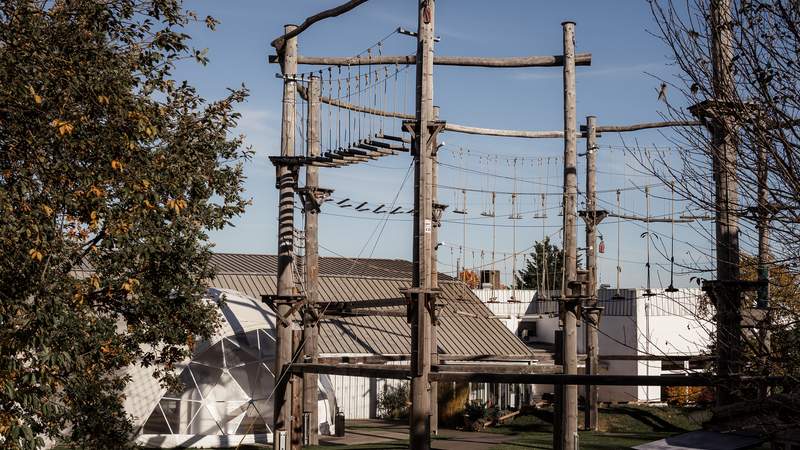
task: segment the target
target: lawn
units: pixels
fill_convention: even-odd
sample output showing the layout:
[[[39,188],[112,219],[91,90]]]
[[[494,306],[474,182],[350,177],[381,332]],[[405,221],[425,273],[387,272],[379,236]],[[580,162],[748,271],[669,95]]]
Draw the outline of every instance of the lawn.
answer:
[[[617,405],[600,409],[599,426],[600,432],[579,431],[579,444],[581,450],[598,450],[627,449],[640,444],[653,441],[677,434],[700,429],[703,422],[710,417],[710,413],[704,409],[627,405]],[[525,416],[517,416],[513,422],[498,427],[487,429],[488,432],[508,434],[515,436],[513,442],[493,447],[494,450],[552,449],[552,427],[553,411],[549,409],[536,409]],[[579,414],[579,426],[583,419],[583,410]]]

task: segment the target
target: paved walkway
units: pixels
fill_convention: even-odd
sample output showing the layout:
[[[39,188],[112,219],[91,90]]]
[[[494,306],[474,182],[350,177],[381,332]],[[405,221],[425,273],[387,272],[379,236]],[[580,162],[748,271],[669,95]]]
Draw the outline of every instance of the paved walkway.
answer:
[[[408,440],[408,426],[400,422],[376,420],[372,421],[348,421],[345,437],[320,436],[320,442],[321,446],[344,446],[366,444],[400,445]],[[481,432],[470,432],[444,429],[440,429],[438,439],[432,439],[432,448],[444,450],[483,450],[502,443],[510,442],[515,436]]]

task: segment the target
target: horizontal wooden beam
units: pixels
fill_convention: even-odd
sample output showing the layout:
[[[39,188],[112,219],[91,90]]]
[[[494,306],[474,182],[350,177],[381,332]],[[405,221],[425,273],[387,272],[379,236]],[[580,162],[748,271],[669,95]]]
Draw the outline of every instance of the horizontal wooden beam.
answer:
[[[607,217],[638,221],[654,223],[690,223],[695,222],[695,219],[681,218],[658,218],[643,216],[639,216],[622,214],[612,213],[608,213]]]
[[[701,121],[663,121],[661,122],[653,122],[625,125],[614,125],[596,126],[596,133],[609,132],[628,132],[648,129],[674,127],[686,127],[701,126]],[[581,130],[584,131],[585,126],[581,126]]]
[[[672,361],[676,362],[685,361],[704,361],[713,359],[713,356],[695,355],[619,355],[599,355],[599,360],[612,361]]]
[[[394,365],[362,364],[342,364],[332,365],[316,363],[297,363],[289,365],[289,370],[294,373],[311,373],[375,378],[398,379],[410,379],[410,366]]]
[[[360,309],[355,310],[346,310],[342,311],[336,310],[326,310],[322,315],[327,318],[330,317],[400,317],[407,318],[407,311],[388,310],[382,309],[378,310]]]
[[[454,361],[475,362],[479,361],[490,362],[519,362],[528,363],[538,361],[537,354],[501,355],[475,355],[453,354],[444,354],[440,353],[438,357],[440,361]],[[411,359],[409,354],[401,355],[374,355],[352,356],[328,356],[319,358],[319,362],[328,364],[349,363],[365,363],[374,364],[392,361],[405,361]]]
[[[713,386],[725,382],[723,378],[704,375],[663,375],[659,376],[631,375],[541,374],[534,373],[528,374],[502,373],[493,373],[491,366],[484,372],[433,372],[429,375],[431,381],[506,383],[511,384],[595,385],[602,386]],[[731,377],[737,382],[755,381],[772,385],[776,385],[786,382],[785,377]]]
[[[611,386],[712,386],[725,382],[744,382],[751,381],[774,385],[785,383],[787,379],[783,377],[770,376],[766,377],[737,377],[725,378],[706,375],[665,375],[657,376],[635,375],[607,375],[524,373],[500,373],[491,365],[486,365],[480,372],[472,371],[445,371],[431,372],[429,379],[433,381],[481,382],[519,384],[586,385]],[[410,378],[409,366],[364,364],[344,364],[332,365],[316,363],[297,363],[289,365],[289,370],[294,373],[313,373],[374,378],[403,379]]]
[[[534,131],[518,130],[496,129],[484,128],[460,125],[448,122],[446,122],[444,130],[447,131],[470,134],[507,137],[524,138],[564,138],[564,133],[562,130],[548,131]]]
[[[510,57],[501,58],[487,57],[470,57],[434,55],[434,65],[451,66],[498,68],[555,67],[563,66],[563,55]],[[363,56],[353,57],[319,57],[298,55],[297,60],[297,65],[339,66],[390,65],[416,65],[416,55],[374,55],[370,57]],[[592,53],[578,53],[575,60],[577,66],[591,66]],[[277,55],[270,55],[269,63],[278,63],[280,60]]]
[[[324,96],[319,98],[321,102],[326,104],[348,110],[384,117],[397,118],[407,120],[415,120],[415,115],[381,110],[350,103]],[[307,87],[297,84],[297,90],[303,100],[307,100]]]
[[[328,365],[332,365],[344,363],[359,364],[381,364],[392,361],[406,361],[410,360],[410,355],[406,354],[404,355],[374,355],[352,356],[322,356],[318,358],[318,363]]]
[[[369,0],[351,0],[343,4],[335,7],[334,7],[311,16],[305,19],[303,23],[290,32],[282,35],[271,42],[271,44],[279,53],[282,52],[286,40],[291,38],[297,36],[315,23],[325,19],[335,17],[351,10],[364,3]]]
[[[546,364],[499,364],[495,361],[494,364],[447,364],[431,365],[431,372],[470,372],[477,373],[488,370],[494,373],[504,374],[508,373],[519,374],[548,374],[563,373],[562,365]]]
[[[494,355],[490,354],[478,355],[450,354],[439,354],[438,356],[440,361],[485,361],[489,362],[496,361],[517,361],[524,362],[535,361],[538,359],[536,354],[503,355]]]

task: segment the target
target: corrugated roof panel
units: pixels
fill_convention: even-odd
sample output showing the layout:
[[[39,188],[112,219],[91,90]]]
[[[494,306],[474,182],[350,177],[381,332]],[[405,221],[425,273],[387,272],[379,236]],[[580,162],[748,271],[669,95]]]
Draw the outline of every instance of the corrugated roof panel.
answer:
[[[446,305],[441,312],[438,339],[442,352],[452,354],[486,354],[509,355],[529,354],[528,348],[492,316],[489,310],[466,285],[457,281],[442,280],[440,301]],[[400,289],[410,287],[411,262],[395,260],[358,260],[367,262],[366,268],[353,269],[351,260],[344,258],[334,258],[321,265],[320,300],[325,302],[382,299],[403,299]],[[320,323],[320,352],[331,354],[355,353],[410,354],[410,326],[404,317],[374,316],[327,318]],[[264,294],[274,294],[276,289],[275,260],[274,255],[248,255],[218,254],[213,257],[219,273],[210,284],[215,287],[235,290],[257,299]],[[405,306],[380,308],[404,312]],[[341,276],[329,276],[324,274],[326,270]],[[383,279],[377,275],[392,274]],[[405,272],[405,277],[397,275]]]

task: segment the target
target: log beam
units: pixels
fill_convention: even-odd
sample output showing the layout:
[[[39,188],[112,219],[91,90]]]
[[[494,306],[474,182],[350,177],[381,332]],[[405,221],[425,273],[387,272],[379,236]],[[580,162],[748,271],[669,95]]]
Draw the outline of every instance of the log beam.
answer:
[[[564,132],[560,130],[554,131],[539,131],[517,130],[498,129],[484,128],[460,125],[447,122],[444,129],[446,131],[491,136],[511,137],[520,138],[564,138]]]
[[[624,125],[613,125],[597,126],[596,129],[597,133],[608,132],[628,132],[649,129],[675,127],[686,127],[701,126],[701,122],[696,120],[684,120],[680,121],[670,121],[652,122]],[[580,128],[585,129],[585,126]]]
[[[284,47],[286,41],[297,36],[315,23],[325,19],[335,17],[347,12],[369,0],[351,0],[343,4],[311,16],[304,20],[302,24],[286,31],[285,33],[271,42],[271,44],[280,54]]]
[[[751,377],[747,376],[726,378],[706,375],[604,375],[525,373],[505,373],[496,371],[495,366],[487,365],[483,371],[453,371],[441,370],[430,373],[430,379],[438,381],[476,382],[526,384],[579,385],[591,384],[602,386],[713,386],[732,380],[745,382],[758,381],[772,385],[777,385],[787,382],[786,378],[777,376],[759,377]],[[313,373],[391,379],[410,379],[409,367],[397,365],[353,364],[340,364],[336,365],[305,363],[294,363],[288,369],[294,373]]]
[[[433,59],[434,65],[471,67],[502,68],[549,67],[559,67],[563,65],[563,55],[508,57],[472,57],[435,55]],[[334,66],[392,65],[416,65],[416,55],[373,55],[369,57],[329,57],[299,56],[297,63],[301,65]],[[575,61],[577,66],[591,66],[592,53],[578,53]],[[277,55],[269,55],[269,63],[279,63],[280,60]]]

